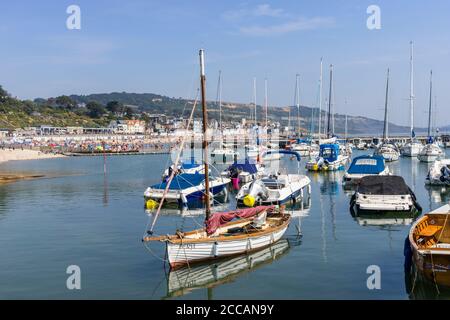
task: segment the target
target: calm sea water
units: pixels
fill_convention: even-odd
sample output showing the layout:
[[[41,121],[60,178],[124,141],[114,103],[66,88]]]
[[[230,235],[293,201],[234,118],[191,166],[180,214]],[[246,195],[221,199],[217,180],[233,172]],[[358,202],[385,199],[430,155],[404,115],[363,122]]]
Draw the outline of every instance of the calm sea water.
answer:
[[[51,298],[76,299],[156,299],[171,298],[194,299],[376,299],[450,298],[449,290],[416,280],[413,293],[408,293],[412,285],[404,271],[403,245],[409,229],[408,225],[385,225],[378,220],[358,220],[352,217],[349,210],[350,192],[345,192],[341,186],[342,172],[326,174],[309,174],[312,181],[311,201],[295,211],[295,216],[282,242],[273,247],[258,253],[176,272],[169,273],[160,259],[164,257],[164,247],[158,244],[145,248],[140,241],[150,217],[143,209],[143,191],[150,184],[158,182],[168,160],[166,155],[112,157],[107,159],[108,175],[104,177],[102,157],[71,158],[33,161],[10,162],[0,165],[0,171],[36,173],[45,173],[51,178],[0,185],[0,299]],[[415,159],[403,158],[389,166],[394,173],[402,175],[415,193],[425,212],[449,201],[450,195],[446,190],[425,188],[424,181],[428,166]],[[162,234],[173,232],[177,228],[191,228],[201,224],[203,217],[187,216],[196,214],[195,209],[182,215],[174,209],[167,209],[159,219],[155,232]],[[67,290],[66,285],[66,267],[77,264],[81,269],[81,290]],[[375,264],[381,268],[381,290],[367,289],[367,267]],[[235,208],[234,198],[231,193],[224,207]],[[296,164],[288,159],[283,165],[296,172]],[[301,172],[305,172],[303,162]]]

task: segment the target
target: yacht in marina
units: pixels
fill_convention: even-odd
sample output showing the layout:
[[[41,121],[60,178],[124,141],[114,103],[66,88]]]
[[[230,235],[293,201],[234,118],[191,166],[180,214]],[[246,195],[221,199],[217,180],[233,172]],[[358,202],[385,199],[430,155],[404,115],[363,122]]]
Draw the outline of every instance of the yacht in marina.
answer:
[[[430,90],[429,99],[428,122],[428,140],[426,145],[422,149],[419,153],[417,157],[422,162],[433,162],[443,156],[443,152],[438,143],[436,138],[432,136],[431,120],[432,112],[432,71],[430,71]]]
[[[388,135],[388,108],[389,86],[389,70],[388,68],[387,73],[386,87],[385,104],[384,123],[383,138],[383,142],[379,145],[377,147],[374,152],[374,155],[378,155],[383,157],[387,162],[397,161],[399,159],[400,153],[396,145],[389,142]]]

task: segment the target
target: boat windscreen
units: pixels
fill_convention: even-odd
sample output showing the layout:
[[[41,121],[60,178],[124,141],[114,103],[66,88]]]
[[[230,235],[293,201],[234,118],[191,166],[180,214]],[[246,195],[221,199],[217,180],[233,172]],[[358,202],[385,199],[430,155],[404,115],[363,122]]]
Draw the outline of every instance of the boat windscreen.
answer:
[[[362,194],[379,195],[405,195],[410,194],[410,189],[406,184],[403,178],[399,176],[364,176],[361,180],[358,186],[358,192]]]

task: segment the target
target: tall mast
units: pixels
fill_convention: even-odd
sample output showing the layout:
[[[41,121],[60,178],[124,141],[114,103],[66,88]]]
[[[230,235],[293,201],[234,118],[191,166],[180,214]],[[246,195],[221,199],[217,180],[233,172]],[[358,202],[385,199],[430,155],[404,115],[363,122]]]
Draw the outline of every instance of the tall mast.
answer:
[[[327,129],[327,138],[330,138],[331,134],[331,113],[332,87],[333,66],[331,63],[330,68],[330,82],[329,91],[328,106],[328,110]]]
[[[432,104],[432,69],[430,72],[430,87],[429,104],[429,111],[428,128],[428,136],[431,137],[431,122]]]
[[[211,212],[210,204],[209,191],[209,181],[208,158],[208,154],[207,131],[207,116],[206,93],[206,82],[204,62],[204,50],[200,49],[199,53],[200,61],[200,70],[201,90],[202,104],[203,126],[203,141],[202,145],[203,149],[203,154],[205,177],[205,188],[206,194],[205,198],[206,210],[206,215],[205,219],[208,220],[210,216]]]
[[[296,100],[297,114],[298,136],[300,136],[300,107],[299,96],[300,92],[299,85],[299,74],[296,74],[296,92],[295,97],[296,95]]]
[[[388,103],[389,77],[389,67],[387,70],[386,93],[385,98],[385,109],[384,120],[384,124],[383,137],[384,141],[386,141],[388,136]]]
[[[320,68],[319,87],[319,108],[318,125],[319,139],[320,141],[321,131],[321,126],[322,118],[321,120],[322,102],[322,91],[323,83],[322,85],[323,75],[323,60],[321,57],[320,64]]]
[[[288,135],[289,137],[291,122],[291,108],[289,105],[288,114]]]
[[[265,121],[266,131],[268,128],[268,94],[267,81],[267,77],[265,80],[265,97],[264,101],[265,105]]]
[[[255,127],[257,124],[257,112],[256,95],[256,77],[254,77],[253,80],[253,95],[254,111],[254,115]]]
[[[413,43],[411,40],[410,45],[410,99],[409,97],[410,103],[410,129],[411,139],[415,138],[414,137],[414,79],[413,70],[414,72],[413,66],[414,68],[413,59]]]
[[[348,121],[347,117],[348,117],[346,113],[345,118],[345,140],[347,140],[348,128]]]
[[[218,94],[219,112],[219,125],[220,131],[222,134],[222,79],[221,70],[219,70],[219,77],[218,90]]]

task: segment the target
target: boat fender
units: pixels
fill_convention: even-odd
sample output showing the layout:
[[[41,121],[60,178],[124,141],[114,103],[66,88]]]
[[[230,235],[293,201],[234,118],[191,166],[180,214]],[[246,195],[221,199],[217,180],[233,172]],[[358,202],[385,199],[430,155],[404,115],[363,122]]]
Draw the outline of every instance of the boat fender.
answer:
[[[243,201],[244,205],[248,207],[252,207],[254,206],[256,201],[255,197],[251,196],[253,195],[247,194],[243,199]]]
[[[150,200],[147,200],[145,205],[147,210],[153,210],[157,208],[159,204],[158,202],[152,199],[148,199]]]

